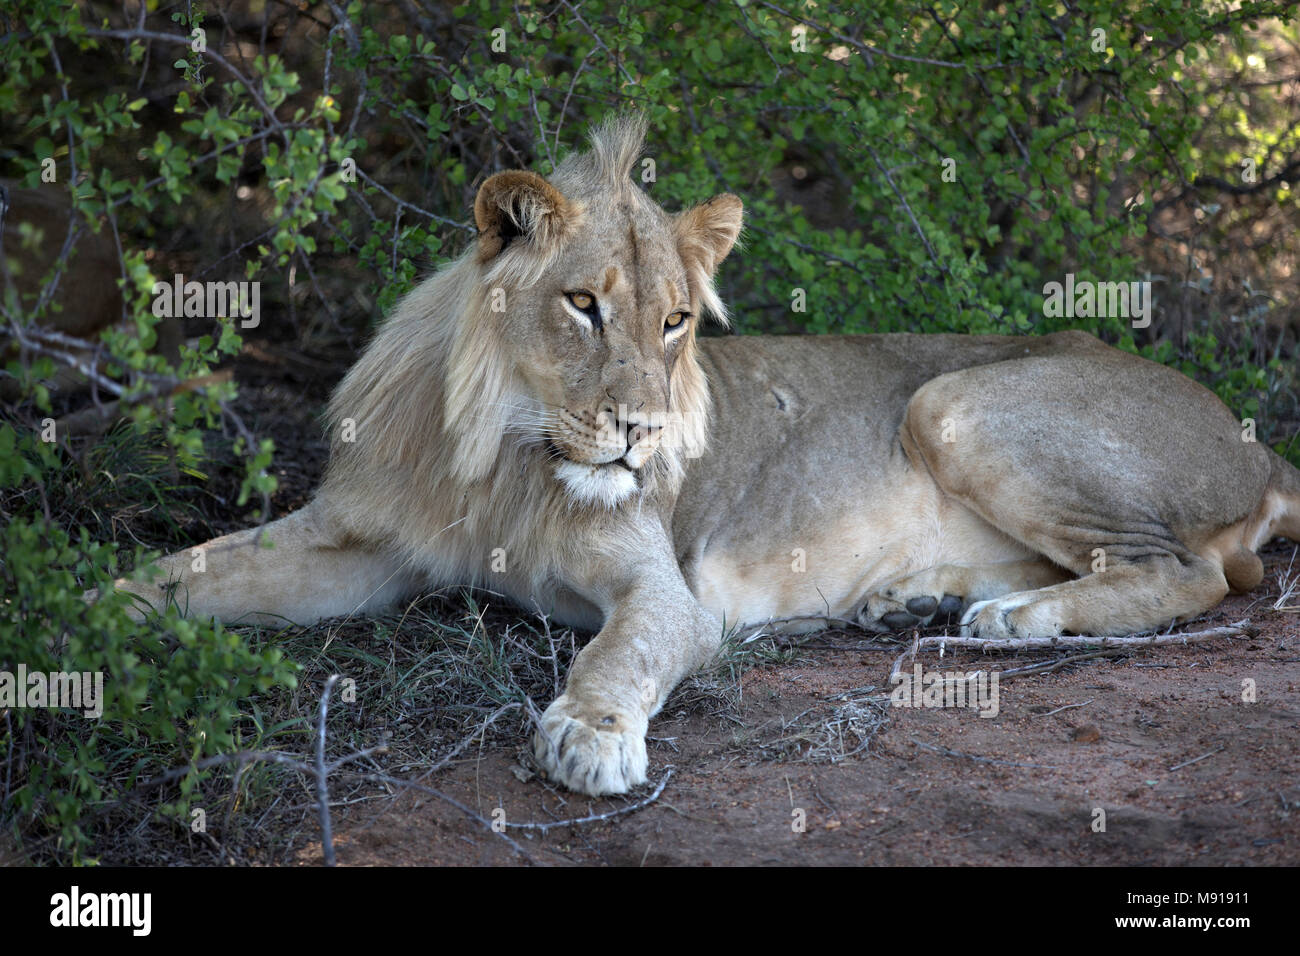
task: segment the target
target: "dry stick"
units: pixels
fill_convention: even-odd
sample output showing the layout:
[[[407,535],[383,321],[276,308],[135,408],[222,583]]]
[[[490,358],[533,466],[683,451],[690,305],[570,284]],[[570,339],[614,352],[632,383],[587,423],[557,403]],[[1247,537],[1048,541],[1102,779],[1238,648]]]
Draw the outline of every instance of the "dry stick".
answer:
[[[889,683],[892,687],[899,682],[901,670],[904,660],[909,659],[914,659],[920,647],[920,639],[919,634],[915,634],[912,645],[909,650],[898,656],[891,667],[889,678]]]
[[[200,761],[193,766],[178,767],[158,777],[139,783],[137,790],[150,788],[185,775],[191,771],[230,762],[238,762],[237,777],[249,762],[274,762],[284,764],[314,777],[317,808],[322,834],[322,848],[325,865],[332,867],[337,865],[332,839],[332,829],[327,781],[329,773],[352,761],[386,750],[386,745],[347,755],[326,765],[325,758],[326,729],[329,697],[341,675],[333,674],[326,681],[319,703],[315,758],[314,766],[307,765],[290,755],[273,752],[242,751],[234,754],[219,755]]]
[[[431,795],[451,805],[465,815],[508,843],[520,855],[532,862],[536,862],[519,844],[503,832],[496,830],[491,823],[466,805],[435,788],[408,780],[379,773],[363,773],[356,771],[345,771],[357,775],[364,780],[395,785]]]
[[[1232,624],[1196,632],[1139,636],[1061,636],[1045,638],[1016,638],[1001,640],[971,637],[932,636],[919,639],[919,649],[946,645],[956,647],[977,648],[986,652],[993,649],[1113,648],[1128,649],[1140,647],[1199,643],[1220,638],[1249,636],[1253,633],[1247,619]]]
[[[1042,717],[1051,716],[1066,710],[1083,707],[1095,701],[1095,697],[1081,703],[1066,705],[1044,713],[1031,715],[1033,717]]]
[[[233,762],[270,762],[284,765],[317,779],[319,796],[322,769],[318,760],[315,766],[302,762],[295,755],[272,751],[241,751],[236,753],[219,755],[201,760],[193,764],[174,768],[157,777],[137,784],[135,791],[152,788],[180,778],[193,771]],[[491,823],[460,802],[433,788],[384,774],[347,769],[342,771],[372,782],[390,783],[432,795],[450,804],[507,842],[525,858],[532,859],[519,845],[505,834],[493,830]],[[325,775],[342,768],[348,763],[389,750],[385,744],[339,758],[322,768]]]
[[[161,786],[179,779],[192,772],[205,770],[218,766],[233,763],[239,764],[265,762],[281,764],[308,775],[315,775],[315,768],[304,763],[295,755],[276,751],[245,751],[226,754],[221,754],[199,760],[193,763],[176,767],[157,776],[137,783],[133,790],[123,795],[123,800],[135,793]]]
[[[340,674],[332,674],[326,681],[319,703],[319,719],[317,731],[316,761],[315,770],[318,811],[322,834],[322,847],[325,866],[330,867],[336,866],[336,859],[332,839],[332,831],[328,799],[327,772],[324,756],[326,735],[326,724],[329,698],[333,688],[340,678]]]
[[[424,779],[448,766],[474,739],[479,738],[503,713],[523,707],[519,702],[511,702],[503,705],[484,719],[474,731],[464,738],[448,753],[421,775],[420,779]]]
[[[99,427],[110,420],[118,417],[120,405],[117,399],[109,402],[90,406],[62,417],[57,422],[59,434],[83,433]],[[169,397],[175,397],[181,394],[229,382],[233,375],[233,370],[225,369],[211,374],[195,377],[178,383],[168,392]]]
[[[395,204],[401,209],[409,209],[439,223],[465,230],[475,230],[474,226],[467,222],[461,222],[430,212],[417,205],[404,200],[397,196],[371,177],[359,167],[357,171],[358,176]]]
[[[635,812],[651,804],[660,796],[674,772],[674,768],[669,768],[657,786],[654,792],[636,804],[599,814],[594,814],[579,818],[543,823],[519,823],[505,822],[506,827],[539,831],[544,833],[555,828],[578,825],[610,819]]]
[[[1184,767],[1189,766],[1225,750],[1226,745],[1199,757],[1188,760],[1169,768],[1170,773]]]
[[[1130,652],[1126,649],[1120,647],[1083,654],[1075,655],[1002,671],[999,672],[1000,679],[1004,681],[1015,678],[1040,674],[1050,674],[1070,664],[1101,658],[1114,657]]]
[[[350,763],[388,750],[387,745],[381,745],[343,756],[328,764],[324,763],[325,722],[329,694],[340,675],[332,675],[327,681],[320,703],[315,765],[305,764],[294,755],[272,751],[243,751],[206,758],[193,764],[174,768],[156,777],[137,784],[135,791],[149,789],[179,779],[192,771],[234,762],[241,766],[253,762],[270,762],[282,764],[315,778],[318,812],[322,829],[322,846],[326,866],[335,866],[326,782],[328,775]],[[435,788],[417,782],[380,773],[345,769],[345,773],[353,774],[366,781],[389,784],[431,795],[454,807],[466,816],[509,844],[518,854],[531,862],[536,862],[519,844],[465,804]],[[545,832],[555,828],[600,821],[635,812],[655,801],[661,794],[674,771],[670,768],[651,795],[636,804],[605,813],[575,819],[542,823],[507,823],[511,827]],[[512,703],[502,707],[485,721],[480,731],[503,713],[521,705]],[[528,706],[536,720],[541,719],[529,700]]]
[[[911,648],[896,659],[890,673],[891,684],[895,682],[905,661],[913,659],[919,650],[935,647],[955,646],[983,650],[1081,648],[1101,646],[1099,650],[1063,660],[998,672],[1001,679],[1054,670],[1069,662],[1102,656],[1111,656],[1153,646],[1200,643],[1227,637],[1251,636],[1254,632],[1247,619],[1230,625],[1189,633],[1153,635],[1142,637],[1109,637],[1063,636],[1048,638],[1021,638],[1002,640],[991,640],[982,638],[945,636],[915,637]]]

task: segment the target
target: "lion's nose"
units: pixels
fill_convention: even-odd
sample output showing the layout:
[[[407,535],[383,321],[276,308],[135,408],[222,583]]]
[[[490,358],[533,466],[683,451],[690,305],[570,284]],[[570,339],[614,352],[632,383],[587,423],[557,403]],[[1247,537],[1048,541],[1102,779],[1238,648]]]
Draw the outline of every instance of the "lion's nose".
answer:
[[[632,448],[640,442],[655,435],[662,427],[648,423],[636,422],[625,423],[628,448]]]
[[[626,448],[630,449],[646,439],[655,437],[657,433],[663,430],[662,424],[656,423],[652,417],[647,417],[637,412],[632,412],[626,406],[620,405],[605,404],[597,412],[597,426],[612,438],[620,435],[624,436]],[[608,433],[612,428],[613,434]]]

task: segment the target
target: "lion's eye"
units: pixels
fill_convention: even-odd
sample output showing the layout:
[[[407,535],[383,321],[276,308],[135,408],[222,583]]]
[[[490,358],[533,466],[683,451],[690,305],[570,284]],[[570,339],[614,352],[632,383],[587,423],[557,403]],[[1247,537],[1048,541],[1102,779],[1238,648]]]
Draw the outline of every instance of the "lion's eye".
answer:
[[[567,293],[567,297],[572,304],[581,311],[586,312],[590,312],[595,307],[595,299],[591,294],[581,291],[575,292]]]
[[[690,312],[680,311],[671,314],[666,318],[664,328],[666,334],[672,332],[676,331],[683,327],[690,316]]]
[[[583,289],[564,293],[568,305],[581,314],[590,325],[593,330],[599,332],[602,327],[602,319],[599,307],[594,296]]]

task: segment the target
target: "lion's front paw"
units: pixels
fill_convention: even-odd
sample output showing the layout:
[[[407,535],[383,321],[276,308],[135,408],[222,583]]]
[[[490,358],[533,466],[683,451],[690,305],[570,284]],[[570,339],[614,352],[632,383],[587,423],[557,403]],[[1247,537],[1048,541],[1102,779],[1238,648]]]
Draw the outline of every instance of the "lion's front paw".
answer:
[[[595,796],[622,793],[646,781],[648,761],[644,739],[648,721],[642,717],[630,718],[620,710],[582,705],[563,694],[553,702],[542,715],[542,727],[534,736],[534,756],[548,776],[571,789]]]

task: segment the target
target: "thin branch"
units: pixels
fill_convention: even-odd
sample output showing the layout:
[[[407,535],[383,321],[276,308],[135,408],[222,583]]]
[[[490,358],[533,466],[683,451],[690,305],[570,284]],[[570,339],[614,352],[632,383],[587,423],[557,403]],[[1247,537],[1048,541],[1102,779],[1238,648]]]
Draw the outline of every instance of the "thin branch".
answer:
[[[227,59],[211,47],[207,47],[201,54],[219,65],[243,85],[259,108],[284,140],[286,147],[290,145],[291,140],[288,131],[262,95],[260,85],[246,76]],[[86,28],[85,35],[97,38],[150,41],[190,47],[193,41],[189,35],[171,34],[137,28],[131,29]]]
[[[879,55],[888,59],[960,70],[992,70],[1009,68],[1009,64],[1000,63],[984,64],[966,64],[928,58],[910,56],[896,53],[868,45],[813,21],[792,13],[770,2],[759,4],[789,19],[813,28],[820,33],[824,33],[859,51],[870,62],[873,55]]]
[[[341,675],[333,674],[327,679],[320,698],[316,745],[315,777],[318,814],[321,830],[322,849],[325,867],[334,867],[337,863],[332,840],[332,831],[327,782],[328,772],[325,762],[326,727],[329,697]]]
[[[675,770],[669,768],[652,794],[635,804],[598,814],[592,814],[584,817],[543,823],[530,822],[524,823],[514,823],[507,821],[504,825],[515,828],[538,831],[544,833],[556,828],[574,826],[611,819],[638,811],[656,801],[663,791]]]
[[[1134,636],[1063,636],[1040,638],[989,639],[973,637],[933,636],[919,638],[913,649],[922,650],[946,646],[977,649],[982,651],[1001,650],[1091,648],[1130,650],[1143,647],[1196,644],[1223,638],[1251,636],[1254,632],[1247,620],[1198,632]]]
[[[1209,757],[1221,752],[1226,749],[1226,745],[1218,748],[1212,751],[1195,758],[1177,764],[1168,770],[1172,772],[1199,762]]]
[[[363,179],[391,201],[395,203],[400,207],[412,210],[434,221],[469,231],[476,231],[474,226],[470,223],[457,221],[431,212],[398,197],[368,175],[358,165],[357,172],[358,176]]]
[[[1030,715],[1033,717],[1044,717],[1051,716],[1066,710],[1084,707],[1095,701],[1095,698],[1080,703],[1065,705],[1045,713]]]

